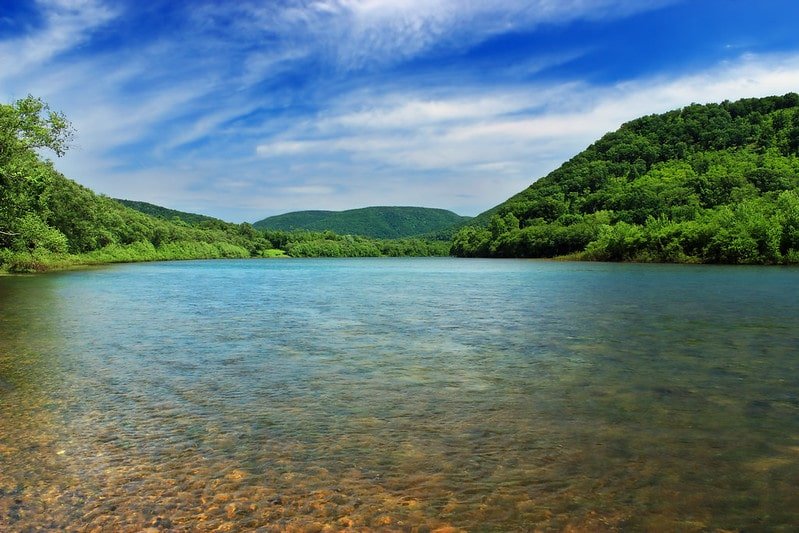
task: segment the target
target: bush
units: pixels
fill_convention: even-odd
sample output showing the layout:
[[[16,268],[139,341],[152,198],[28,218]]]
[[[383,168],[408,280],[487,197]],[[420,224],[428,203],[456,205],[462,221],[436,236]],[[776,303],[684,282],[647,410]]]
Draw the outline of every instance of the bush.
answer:
[[[635,259],[639,251],[643,249],[645,241],[641,227],[623,222],[619,222],[612,226],[604,226],[600,229],[598,238],[586,246],[586,258],[591,260],[604,261],[622,261]]]
[[[18,251],[31,251],[39,249],[57,253],[65,253],[68,248],[67,238],[60,231],[45,224],[39,217],[32,213],[28,213],[21,218],[15,227],[17,234],[14,239],[13,248]]]

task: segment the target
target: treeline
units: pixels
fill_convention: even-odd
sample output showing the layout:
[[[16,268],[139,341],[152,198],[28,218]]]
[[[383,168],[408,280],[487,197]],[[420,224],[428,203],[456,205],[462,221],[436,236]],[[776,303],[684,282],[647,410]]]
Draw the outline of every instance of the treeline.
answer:
[[[264,234],[276,248],[284,250],[286,254],[292,257],[361,257],[444,256],[449,255],[451,246],[449,242],[416,238],[392,239],[377,239],[359,236],[347,235],[339,235],[331,231],[318,232],[298,231],[264,230]]]
[[[298,211],[270,217],[254,223],[254,227],[265,230],[285,230],[331,231],[341,234],[349,234],[381,239],[414,238],[451,230],[454,226],[465,223],[470,217],[462,217],[448,210],[420,207],[376,206],[342,211]],[[443,240],[451,240],[451,233]]]
[[[421,238],[447,231],[457,225],[465,223],[471,217],[463,217],[447,210],[424,207],[381,207],[377,206],[343,211],[296,211],[263,219],[253,224],[256,228],[266,230],[285,230],[331,231],[341,234],[357,235],[379,239]],[[443,240],[450,240],[453,231]]]
[[[692,105],[677,111],[637,119],[606,135],[565,164],[504,203],[475,219],[475,223],[459,231],[453,239],[453,254],[461,256],[507,257],[543,257],[566,256],[589,260],[774,264],[799,262],[799,95],[793,93],[782,96],[706,105]]]
[[[58,173],[50,162],[39,156],[39,151],[48,149],[61,156],[67,148],[72,135],[71,126],[63,115],[52,111],[39,99],[29,97],[10,104],[0,104],[0,270],[19,272],[38,271],[81,264],[181,259],[267,257],[289,256],[300,257],[323,257],[399,255],[441,255],[449,252],[449,243],[436,243],[419,240],[384,241],[336,235],[332,233],[288,232],[261,232],[248,223],[234,224],[202,216],[192,221],[158,218],[127,207],[117,201],[97,194]]]
[[[114,198],[114,200],[137,211],[159,218],[166,220],[172,220],[176,219],[181,220],[190,224],[197,224],[206,221],[219,221],[219,219],[201,214],[191,213],[175,210],[156,205],[146,202]]]

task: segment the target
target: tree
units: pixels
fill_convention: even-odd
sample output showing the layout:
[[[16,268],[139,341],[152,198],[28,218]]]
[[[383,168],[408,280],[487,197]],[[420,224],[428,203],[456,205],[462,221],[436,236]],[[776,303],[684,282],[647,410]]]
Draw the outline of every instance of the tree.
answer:
[[[68,247],[67,238],[58,230],[47,225],[34,214],[30,213],[21,218],[17,227],[18,232],[14,237],[14,248],[19,251],[33,251],[40,249],[58,253],[65,253]]]
[[[41,160],[36,150],[49,149],[59,156],[64,154],[73,135],[72,127],[63,114],[52,111],[39,99],[29,96],[10,104],[0,104],[0,246],[11,246],[14,237],[20,236],[24,228],[18,227],[30,212],[43,213],[47,212],[47,186],[54,172],[49,163]]]
[[[799,218],[795,217],[791,199],[799,192],[799,95],[793,93],[779,97],[757,98],[719,104],[694,105],[659,115],[638,118],[607,134],[568,161],[510,199],[475,218],[470,225],[480,229],[459,231],[454,240],[452,250],[455,255],[522,256],[573,255],[585,258],[619,260],[755,263],[799,263]],[[519,222],[503,217],[511,212]],[[590,218],[602,212],[602,220]]]
[[[11,104],[0,104],[0,165],[6,162],[20,152],[46,148],[52,150],[59,157],[65,153],[69,146],[74,134],[71,124],[62,113],[50,110],[49,106],[40,99],[30,95]]]

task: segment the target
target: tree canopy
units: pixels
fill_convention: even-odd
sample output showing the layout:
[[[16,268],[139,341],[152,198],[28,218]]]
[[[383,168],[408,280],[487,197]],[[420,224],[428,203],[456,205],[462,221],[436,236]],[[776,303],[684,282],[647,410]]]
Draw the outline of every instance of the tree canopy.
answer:
[[[175,211],[140,202],[128,202],[134,209],[108,197],[98,195],[57,172],[50,161],[42,157],[42,151],[49,150],[59,156],[64,154],[72,137],[72,127],[63,114],[52,111],[39,99],[29,96],[11,104],[0,104],[0,270],[35,271],[80,264],[178,259],[308,256],[446,255],[449,251],[449,243],[418,240],[387,241],[338,235],[331,232],[263,232],[246,223],[235,224],[208,217]]]
[[[799,95],[792,93],[786,95],[704,105],[692,105],[668,113],[638,118],[601,138],[562,166],[502,204],[477,217],[453,238],[453,254],[464,256],[523,257],[550,257],[568,255],[581,259],[685,262],[760,263],[799,263],[799,241],[797,237],[799,190]]]
[[[377,238],[404,238],[431,235],[446,234],[445,240],[449,239],[454,231],[455,226],[463,224],[470,219],[447,210],[421,207],[377,206],[343,211],[304,211],[292,212],[267,218],[254,223],[255,228],[278,230],[292,230],[299,229],[313,231],[333,231],[340,234],[349,234]]]

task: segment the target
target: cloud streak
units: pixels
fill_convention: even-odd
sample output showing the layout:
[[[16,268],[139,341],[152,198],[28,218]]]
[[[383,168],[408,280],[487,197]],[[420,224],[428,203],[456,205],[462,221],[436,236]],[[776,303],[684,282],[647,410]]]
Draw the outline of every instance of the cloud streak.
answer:
[[[305,50],[309,47],[338,69],[355,70],[402,62],[433,50],[449,50],[466,48],[497,35],[517,31],[528,31],[542,24],[563,24],[578,20],[612,19],[658,8],[673,3],[677,0],[483,0],[479,1],[445,0],[311,0],[291,3],[283,8],[273,4],[247,3],[240,5],[238,21],[243,33],[265,35],[294,47],[299,43]],[[220,7],[207,7],[204,17],[219,17]]]
[[[41,10],[43,22],[41,30],[32,35],[26,35],[10,40],[0,42],[0,62],[3,66],[3,77],[8,78],[48,64],[63,53],[72,50],[89,39],[92,33],[115,18],[116,14],[115,10],[99,1],[87,0],[54,0],[36,2]]]
[[[604,133],[637,116],[700,102],[788,92],[799,87],[799,46],[776,52],[727,51],[724,60],[655,69],[647,75],[605,74],[613,57],[637,44],[617,38],[618,28],[639,25],[681,2],[674,0],[476,0],[293,0],[285,2],[194,2],[154,12],[138,4],[95,0],[57,0],[37,3],[37,22],[16,21],[22,31],[0,42],[0,91],[6,101],[33,92],[70,116],[78,131],[78,146],[56,165],[69,176],[102,193],[148,201],[240,221],[294,209],[318,208],[341,209],[376,204],[428,205],[474,215],[526,187]],[[583,38],[586,27],[599,34],[607,28],[608,37]]]
[[[600,88],[581,83],[573,83],[550,87],[531,87],[524,90],[482,89],[479,96],[462,89],[436,99],[425,99],[420,95],[389,94],[366,101],[361,93],[352,99],[359,101],[359,109],[352,111],[350,100],[341,106],[257,146],[256,153],[267,160],[286,161],[303,158],[309,161],[355,160],[393,175],[435,172],[450,176],[459,176],[463,190],[480,191],[469,198],[476,206],[483,197],[486,208],[500,202],[551,170],[605,133],[616,129],[623,123],[644,114],[663,112],[690,104],[786,93],[799,86],[799,55],[759,57],[749,55],[708,71],[671,78],[657,77]],[[487,192],[479,183],[490,176],[502,178],[501,183]]]

